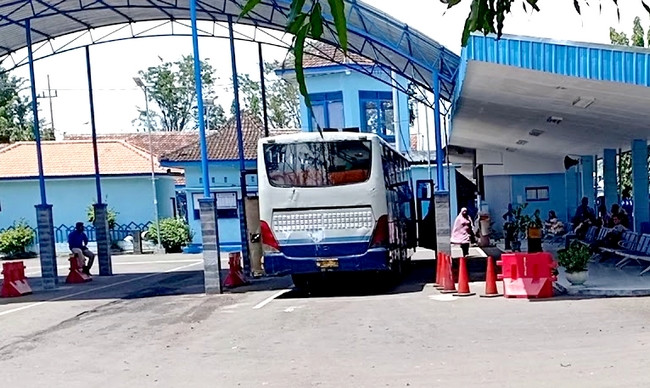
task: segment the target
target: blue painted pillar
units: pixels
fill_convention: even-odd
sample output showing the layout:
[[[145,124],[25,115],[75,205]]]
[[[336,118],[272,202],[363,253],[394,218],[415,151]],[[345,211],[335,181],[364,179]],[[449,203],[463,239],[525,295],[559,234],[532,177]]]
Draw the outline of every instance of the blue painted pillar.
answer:
[[[609,210],[614,203],[618,203],[617,173],[616,153],[617,154],[616,149],[604,149],[603,156],[603,172],[604,188],[605,202]]]
[[[649,182],[648,173],[648,164],[647,160],[648,154],[647,140],[635,139],[632,143],[632,172],[633,192],[632,197],[634,205],[633,212],[634,231],[638,231],[642,222],[646,222],[650,220],[649,196],[649,191],[648,186]]]
[[[33,61],[32,41],[31,32],[31,20],[27,18],[25,29],[28,54],[28,60],[30,79],[30,85],[32,101],[32,110],[34,121],[33,130],[36,144],[37,160],[39,175],[39,184],[41,200],[40,204],[35,206],[36,210],[37,229],[39,244],[39,255],[41,267],[42,281],[43,288],[47,290],[56,288],[58,281],[58,275],[56,259],[55,239],[53,223],[53,216],[52,205],[47,204],[46,192],[44,175],[37,102],[37,97]]]
[[[436,170],[437,174],[436,187],[436,191],[446,192],[444,176],[444,151],[442,147],[442,132],[440,118],[440,80],[438,71],[433,72],[434,100],[434,130],[435,134],[436,158]]]
[[[97,203],[93,205],[95,217],[93,222],[96,233],[97,252],[99,267],[99,274],[102,276],[108,276],[112,275],[111,247],[111,239],[108,221],[108,209],[106,204],[102,202],[102,196],[98,155],[94,103],[89,46],[85,46],[85,51],[90,109],[90,118],[92,138],[96,188],[97,194]]]
[[[590,155],[581,156],[580,168],[581,176],[581,186],[582,196],[589,198],[589,206],[596,210],[595,195],[595,179],[594,175],[595,169],[594,157]]]
[[[575,214],[577,207],[580,202],[582,196],[580,191],[580,187],[578,183],[578,166],[573,166],[568,169],[565,173],[565,187],[566,209],[567,213],[565,215],[570,223]]]
[[[246,173],[241,116],[239,101],[239,92],[238,75],[236,61],[236,56],[234,42],[234,36],[232,16],[228,14],[229,40],[230,44],[232,76],[233,80],[234,102],[237,136],[240,171],[241,203],[239,207],[240,211],[239,215],[240,221],[240,234],[242,247],[243,269],[245,274],[250,274],[250,259],[248,253],[248,246],[247,242],[248,236],[246,224],[245,199],[247,195],[246,184]]]
[[[221,265],[220,256],[218,232],[217,201],[211,197],[210,187],[207,145],[205,130],[205,122],[202,92],[201,70],[198,40],[196,5],[196,0],[190,0],[190,9],[195,79],[195,85],[197,100],[200,148],[201,152],[201,162],[203,189],[204,198],[200,201],[200,209],[201,229],[203,245],[204,277],[204,286],[206,294],[221,293],[220,274]]]

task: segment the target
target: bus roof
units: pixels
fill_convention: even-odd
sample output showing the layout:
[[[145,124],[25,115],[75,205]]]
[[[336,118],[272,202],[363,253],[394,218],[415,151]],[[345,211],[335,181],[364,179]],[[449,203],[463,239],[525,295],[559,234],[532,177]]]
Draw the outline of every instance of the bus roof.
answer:
[[[320,132],[300,132],[298,133],[286,134],[267,137],[259,139],[261,143],[292,143],[310,141],[330,141],[353,140],[371,140],[375,139],[382,140],[378,135],[369,133],[347,132],[322,132],[322,136]]]

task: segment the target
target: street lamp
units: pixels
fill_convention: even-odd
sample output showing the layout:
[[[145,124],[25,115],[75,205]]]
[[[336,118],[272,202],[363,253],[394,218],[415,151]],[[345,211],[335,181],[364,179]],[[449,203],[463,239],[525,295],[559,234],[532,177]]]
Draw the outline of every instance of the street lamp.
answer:
[[[160,253],[164,250],[161,245],[159,216],[157,196],[157,190],[155,182],[154,157],[153,154],[152,136],[149,107],[148,106],[148,91],[147,87],[139,77],[134,77],[133,79],[137,86],[143,90],[145,97],[145,108],[149,142],[149,149],[151,168],[151,180],[153,195],[153,199],[155,218],[156,222],[157,240],[156,253]]]

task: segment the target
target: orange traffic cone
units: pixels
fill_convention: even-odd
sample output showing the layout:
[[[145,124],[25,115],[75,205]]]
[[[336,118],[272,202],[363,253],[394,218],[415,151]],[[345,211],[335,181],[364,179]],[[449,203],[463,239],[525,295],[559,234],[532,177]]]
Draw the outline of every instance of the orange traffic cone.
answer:
[[[437,252],[436,264],[435,281],[434,280],[433,286],[436,287],[440,285],[440,273],[441,265],[440,267],[441,261],[441,252]]]
[[[439,290],[443,290],[445,287],[446,275],[446,266],[447,264],[446,257],[445,253],[441,252],[440,255],[439,263],[438,267],[439,267],[437,278],[438,279],[437,283],[438,284],[434,287]]]
[[[498,293],[496,282],[496,272],[494,263],[494,259],[491,256],[487,258],[486,282],[485,294],[481,294],[480,297],[494,297],[501,296],[503,295]]]
[[[476,294],[470,291],[468,279],[468,272],[466,262],[466,258],[462,256],[459,260],[459,264],[458,287],[458,292],[453,294],[455,296],[471,296]]]
[[[449,256],[446,256],[444,274],[443,273],[444,278],[443,283],[444,281],[444,289],[440,292],[444,294],[449,293],[456,293],[457,291],[455,287],[452,270],[453,259]]]

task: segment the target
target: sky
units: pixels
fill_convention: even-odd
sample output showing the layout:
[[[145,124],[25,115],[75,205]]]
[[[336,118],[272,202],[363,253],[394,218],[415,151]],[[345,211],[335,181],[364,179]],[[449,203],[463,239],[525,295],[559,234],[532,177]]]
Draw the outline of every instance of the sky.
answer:
[[[137,130],[133,122],[138,115],[137,109],[144,107],[144,93],[132,81],[139,71],[161,63],[161,58],[165,61],[175,61],[192,53],[191,37],[162,37],[124,40],[90,47],[94,95],[96,128],[98,133],[131,132]],[[525,12],[518,1],[505,22],[504,33],[566,41],[609,43],[609,26],[631,34],[633,17],[640,16],[646,32],[650,26],[650,18],[639,0],[626,0],[621,3],[619,24],[612,0],[590,0],[591,7],[587,7],[582,0],[582,15],[577,14],[571,0],[544,0],[539,2],[541,12]],[[58,136],[64,133],[90,133],[90,107],[86,73],[85,50],[78,49],[35,62],[35,76],[38,95],[47,95],[47,76],[49,75],[52,92],[56,97],[52,99],[52,115],[50,111],[48,98],[39,98],[39,117],[49,125],[52,119]],[[460,53],[460,39],[465,19],[469,11],[470,0],[465,0],[450,10],[438,0],[368,0],[367,3],[420,31],[456,53]],[[228,113],[233,98],[230,83],[231,66],[227,39],[201,38],[198,43],[201,59],[208,61],[217,71],[217,100]],[[259,79],[257,44],[237,41],[236,48],[238,73],[249,73],[253,79]],[[287,50],[265,45],[264,60],[284,59]],[[29,78],[28,68],[24,66],[13,71],[13,75]],[[246,26],[235,31],[249,32]],[[602,3],[602,12],[599,11],[598,3]],[[275,33],[280,39],[283,34]],[[288,42],[290,37],[283,37]]]

